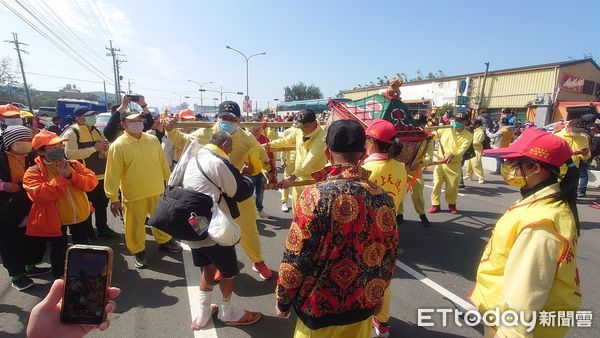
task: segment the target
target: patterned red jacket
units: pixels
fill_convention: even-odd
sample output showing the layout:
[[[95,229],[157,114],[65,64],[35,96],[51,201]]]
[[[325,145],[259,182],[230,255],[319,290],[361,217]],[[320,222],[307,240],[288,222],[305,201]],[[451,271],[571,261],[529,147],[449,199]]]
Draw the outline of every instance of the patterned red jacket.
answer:
[[[287,311],[293,306],[298,316],[308,328],[317,329],[333,325],[346,325],[364,320],[373,314],[374,307],[382,301],[384,291],[388,287],[393,274],[397,255],[398,235],[393,201],[382,188],[368,180],[369,173],[358,165],[334,165],[326,180],[305,189],[298,203],[289,232],[276,286],[277,305],[281,311]]]

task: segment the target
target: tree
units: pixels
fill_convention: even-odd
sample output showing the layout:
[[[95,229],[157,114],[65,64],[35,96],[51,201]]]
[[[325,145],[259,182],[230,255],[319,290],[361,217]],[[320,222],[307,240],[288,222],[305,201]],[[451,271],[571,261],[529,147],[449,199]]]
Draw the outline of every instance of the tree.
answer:
[[[307,87],[303,82],[299,82],[290,87],[288,86],[284,87],[284,96],[286,102],[293,101],[307,100],[314,99],[319,99],[323,98],[323,94],[319,88],[312,84]]]
[[[0,59],[0,98],[7,101],[14,101],[17,74],[12,59],[7,56]]]
[[[339,90],[337,94],[336,93],[336,98],[343,98],[345,93],[343,90]]]
[[[454,110],[454,105],[450,103],[445,103],[445,104],[438,108],[437,111],[438,116],[443,116],[444,113],[448,112],[452,113]]]

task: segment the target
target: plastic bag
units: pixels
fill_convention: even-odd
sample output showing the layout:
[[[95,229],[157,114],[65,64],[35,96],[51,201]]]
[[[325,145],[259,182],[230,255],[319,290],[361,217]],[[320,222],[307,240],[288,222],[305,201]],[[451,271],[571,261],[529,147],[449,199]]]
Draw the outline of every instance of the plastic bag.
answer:
[[[211,210],[212,214],[208,230],[209,237],[221,246],[232,246],[239,242],[241,235],[241,230],[239,226],[230,215],[222,210],[218,203],[214,203]]]

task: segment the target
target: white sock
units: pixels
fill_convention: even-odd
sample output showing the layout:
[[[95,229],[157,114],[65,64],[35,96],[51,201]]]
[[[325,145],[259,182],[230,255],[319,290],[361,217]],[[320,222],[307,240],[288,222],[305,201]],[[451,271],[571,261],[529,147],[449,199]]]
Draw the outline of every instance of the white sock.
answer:
[[[221,306],[221,311],[219,311],[218,317],[221,321],[225,322],[232,321],[238,321],[244,316],[245,312],[244,310],[237,308],[232,305],[232,299],[231,295],[227,298],[223,298],[223,303]]]
[[[210,306],[213,292],[212,290],[208,291],[204,291],[200,290],[198,300],[199,298],[199,311],[197,316],[195,320],[196,324],[202,327],[206,325],[212,316],[212,311]]]

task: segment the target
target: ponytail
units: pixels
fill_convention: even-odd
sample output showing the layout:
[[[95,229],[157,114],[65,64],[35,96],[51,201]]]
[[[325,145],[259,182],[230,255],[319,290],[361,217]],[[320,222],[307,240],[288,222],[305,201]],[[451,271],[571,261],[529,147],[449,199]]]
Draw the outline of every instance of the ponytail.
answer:
[[[566,163],[567,167],[567,171],[564,176],[560,182],[560,190],[559,199],[567,203],[571,210],[574,217],[577,231],[578,237],[580,233],[580,222],[577,207],[577,191],[580,174],[579,169],[572,160],[570,157]]]
[[[389,142],[383,142],[376,139],[373,139],[379,152],[384,153],[388,153],[389,158],[391,159],[395,158],[402,153],[403,145],[400,140],[396,137]]]

